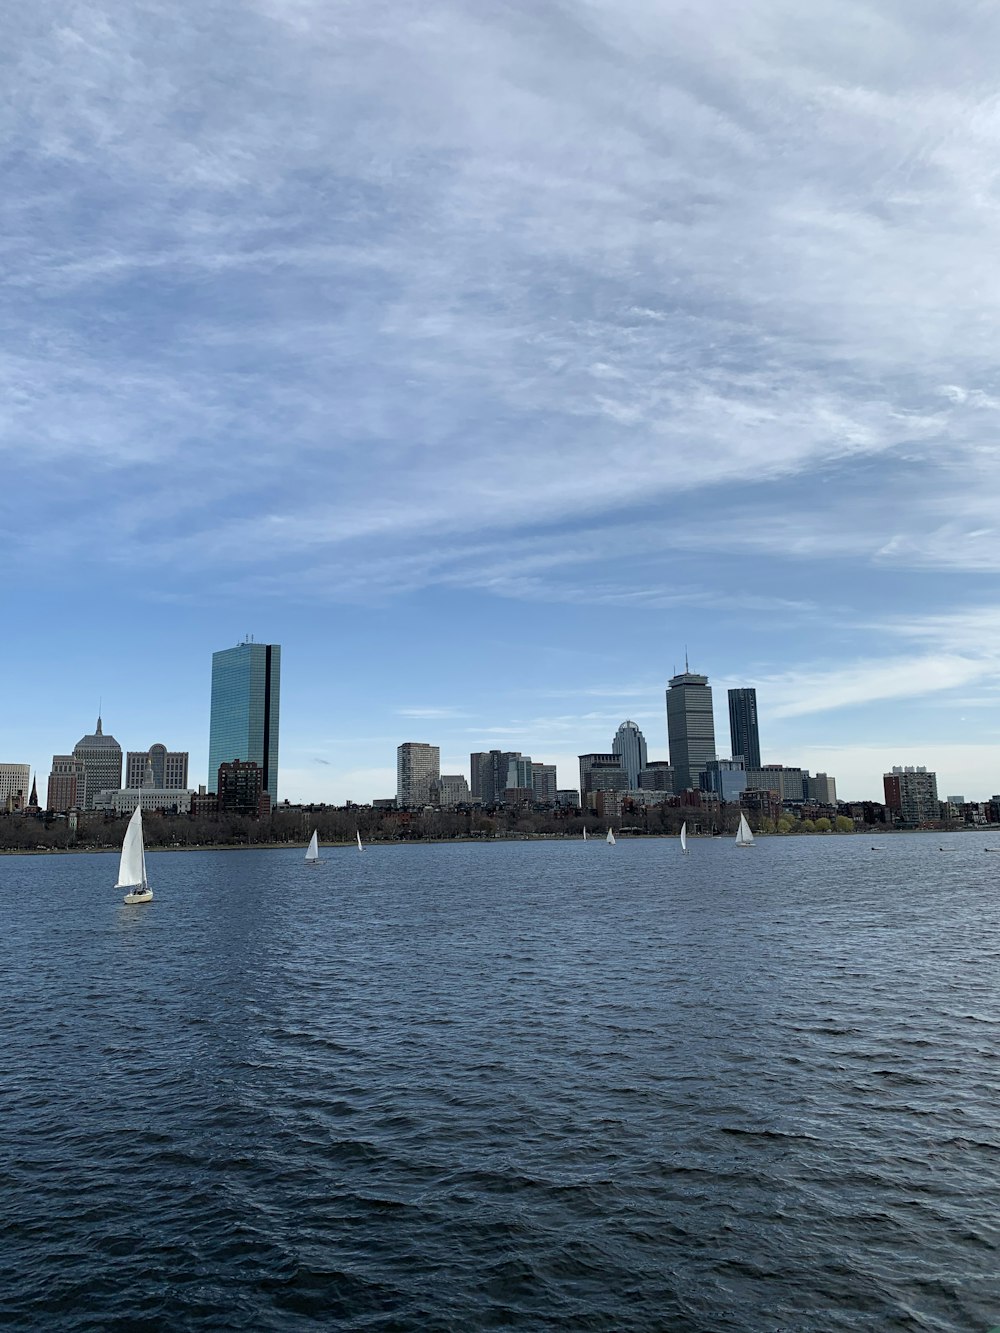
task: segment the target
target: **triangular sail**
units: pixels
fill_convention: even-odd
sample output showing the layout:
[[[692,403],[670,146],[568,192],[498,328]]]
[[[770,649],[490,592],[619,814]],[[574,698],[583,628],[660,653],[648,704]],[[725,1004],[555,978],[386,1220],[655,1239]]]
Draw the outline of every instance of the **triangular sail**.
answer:
[[[745,816],[746,815],[741,812],[739,828],[736,837],[736,844],[739,846],[751,846],[755,843],[753,836]]]
[[[357,845],[359,852],[364,850],[360,834],[360,830],[356,830]]]
[[[305,858],[306,862],[312,862],[318,860],[319,856],[318,839],[318,831],[314,829]]]
[[[681,851],[687,853],[687,844],[686,821],[682,823],[680,834],[680,841]]]
[[[586,826],[584,826],[583,831],[583,840],[587,840],[588,838],[588,834]]]
[[[616,841],[613,832],[609,827],[606,840],[609,845],[615,845]]]
[[[142,828],[141,807],[137,805],[127,827],[123,842],[116,888],[140,886],[147,887]]]

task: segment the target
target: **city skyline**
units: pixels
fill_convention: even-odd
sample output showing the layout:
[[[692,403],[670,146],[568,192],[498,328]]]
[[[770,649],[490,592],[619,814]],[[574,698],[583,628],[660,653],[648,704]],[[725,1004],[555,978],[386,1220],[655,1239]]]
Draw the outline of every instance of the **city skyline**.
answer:
[[[96,6],[11,16],[6,37],[13,115],[6,141],[2,525],[19,574],[5,586],[2,755],[39,773],[103,710],[127,749],[161,738],[190,752],[192,781],[208,771],[207,656],[247,632],[287,647],[279,797],[336,801],[391,794],[395,746],[429,724],[446,773],[462,772],[473,747],[523,750],[571,775],[577,753],[604,751],[622,718],[635,719],[655,756],[664,756],[660,698],[685,649],[716,690],[715,736],[726,736],[725,689],[757,688],[763,758],[836,774],[843,794],[876,799],[886,763],[928,764],[948,787],[984,796],[995,790],[1000,698],[1000,558],[992,530],[1000,496],[991,197],[997,11],[864,0],[853,6],[722,5],[713,23],[682,7],[599,0],[575,10],[434,0],[427,15],[400,6],[250,7],[239,18],[153,3],[121,14]]]

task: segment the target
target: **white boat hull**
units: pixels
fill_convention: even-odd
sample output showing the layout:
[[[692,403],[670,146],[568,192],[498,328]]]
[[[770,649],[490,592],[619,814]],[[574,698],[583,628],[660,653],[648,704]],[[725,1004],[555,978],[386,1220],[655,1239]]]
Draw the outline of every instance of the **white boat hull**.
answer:
[[[131,891],[124,895],[123,902],[128,905],[146,903],[153,900],[153,893],[151,889],[145,888]]]

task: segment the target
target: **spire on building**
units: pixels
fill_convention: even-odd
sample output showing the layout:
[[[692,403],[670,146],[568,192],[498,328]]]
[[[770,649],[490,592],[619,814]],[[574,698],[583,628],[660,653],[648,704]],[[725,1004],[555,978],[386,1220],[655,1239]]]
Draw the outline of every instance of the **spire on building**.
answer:
[[[102,719],[100,713],[98,716],[95,734],[99,736],[103,734],[102,729]]]
[[[29,804],[32,808],[38,806],[37,790],[36,779],[33,775]]]
[[[154,781],[154,774],[151,759],[148,755],[147,758],[142,783],[143,788],[153,788],[155,784]]]

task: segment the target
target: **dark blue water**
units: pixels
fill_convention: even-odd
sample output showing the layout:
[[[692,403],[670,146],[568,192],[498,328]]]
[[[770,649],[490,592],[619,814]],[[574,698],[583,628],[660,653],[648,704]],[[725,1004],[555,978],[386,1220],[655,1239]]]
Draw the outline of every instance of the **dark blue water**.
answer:
[[[1000,862],[976,835],[882,838],[840,837],[763,840],[753,851],[697,840],[683,859],[675,841],[474,844],[337,850],[310,870],[299,851],[151,854],[154,904],[122,907],[113,856],[0,858],[0,1325],[47,1329],[644,1330],[986,1330],[1000,1323]]]

